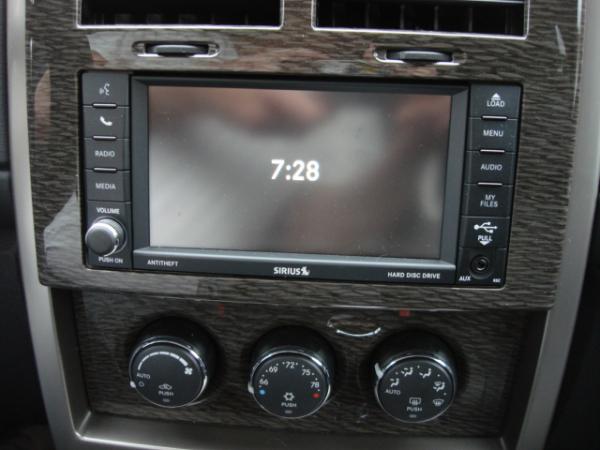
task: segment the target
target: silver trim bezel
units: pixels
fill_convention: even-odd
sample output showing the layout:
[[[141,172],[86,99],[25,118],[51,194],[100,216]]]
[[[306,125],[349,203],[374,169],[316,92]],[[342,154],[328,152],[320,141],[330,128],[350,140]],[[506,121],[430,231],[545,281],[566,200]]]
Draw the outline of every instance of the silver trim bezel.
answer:
[[[374,388],[374,392],[376,400],[381,409],[389,416],[398,421],[404,423],[416,424],[429,422],[441,416],[449,409],[453,402],[455,397],[457,388],[455,383],[457,383],[454,371],[444,360],[433,354],[421,352],[412,353],[407,351],[406,353],[393,359],[381,369],[376,362],[375,366],[376,382]],[[397,364],[412,359],[426,359],[440,367],[452,381],[452,390],[450,399],[445,408],[441,410],[438,414],[427,419],[418,421],[407,421],[394,416],[383,406],[378,391],[382,380],[388,371]]]
[[[299,349],[280,349],[263,354],[252,367],[248,383],[248,391],[252,396],[256,403],[265,411],[271,415],[279,418],[283,420],[292,420],[301,419],[316,414],[322,407],[326,405],[329,400],[332,390],[332,379],[329,371],[324,362],[314,355]],[[327,384],[327,391],[317,409],[309,413],[302,416],[288,417],[280,416],[266,409],[258,400],[254,391],[253,382],[254,377],[258,368],[272,358],[284,355],[294,355],[306,358],[315,365],[322,371]]]
[[[135,385],[136,387],[130,385],[131,389],[135,389],[136,393],[147,402],[165,409],[176,409],[191,406],[202,402],[201,397],[207,388],[209,381],[209,376],[206,364],[203,359],[194,349],[174,340],[165,338],[159,338],[145,341],[132,353],[129,360],[128,369],[129,381]],[[133,381],[132,374],[133,362],[137,355],[142,351],[154,345],[172,345],[182,349],[192,357],[198,364],[202,372],[203,380],[199,392],[194,398],[194,399],[181,405],[171,406],[157,403],[147,398],[137,389],[137,384]]]

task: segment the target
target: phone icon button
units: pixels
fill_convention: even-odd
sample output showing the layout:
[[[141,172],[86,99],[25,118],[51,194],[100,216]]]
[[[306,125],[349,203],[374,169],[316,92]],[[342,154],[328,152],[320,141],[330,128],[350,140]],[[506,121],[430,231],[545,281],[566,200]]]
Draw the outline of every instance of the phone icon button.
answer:
[[[107,127],[112,127],[113,125],[113,121],[107,119],[103,116],[100,116],[99,119],[102,124]]]
[[[84,132],[85,138],[92,138],[97,137],[109,139],[129,139],[129,108],[125,107],[102,107],[84,106],[83,111]]]

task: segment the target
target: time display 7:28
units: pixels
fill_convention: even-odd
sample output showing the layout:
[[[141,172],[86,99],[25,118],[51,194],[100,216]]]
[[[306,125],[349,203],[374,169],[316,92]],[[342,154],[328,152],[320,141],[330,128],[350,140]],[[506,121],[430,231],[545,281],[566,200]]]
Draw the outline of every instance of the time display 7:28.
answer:
[[[271,178],[273,180],[284,179],[287,181],[303,182],[302,181],[316,182],[320,177],[320,165],[318,161],[314,160],[306,161],[298,159],[289,164],[283,159],[272,159],[271,162],[274,168]]]

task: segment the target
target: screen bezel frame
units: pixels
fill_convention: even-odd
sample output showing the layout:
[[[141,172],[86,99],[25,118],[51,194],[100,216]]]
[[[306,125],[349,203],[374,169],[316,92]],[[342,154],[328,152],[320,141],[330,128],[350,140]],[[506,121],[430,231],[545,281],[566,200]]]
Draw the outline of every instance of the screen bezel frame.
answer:
[[[276,78],[206,77],[132,76],[131,82],[132,233],[133,269],[213,274],[286,278],[325,279],[360,281],[434,283],[453,284],[458,252],[458,238],[463,180],[469,87],[464,85],[447,85],[369,80],[305,80]],[[451,105],[442,224],[439,259],[425,259],[359,256],[346,256],[302,253],[262,252],[223,250],[212,250],[150,246],[149,173],[149,86],[175,86],[194,87],[313,90],[348,92],[385,92],[416,95],[423,94],[451,96]],[[282,268],[289,268],[290,272],[276,273]]]

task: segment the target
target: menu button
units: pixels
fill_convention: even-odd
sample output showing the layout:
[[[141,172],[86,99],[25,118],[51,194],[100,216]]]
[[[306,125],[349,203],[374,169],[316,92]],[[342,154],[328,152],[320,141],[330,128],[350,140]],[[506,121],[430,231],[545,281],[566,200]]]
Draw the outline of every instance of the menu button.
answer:
[[[469,150],[494,149],[500,149],[509,152],[515,152],[517,147],[517,120],[494,120],[470,119],[469,126]]]

